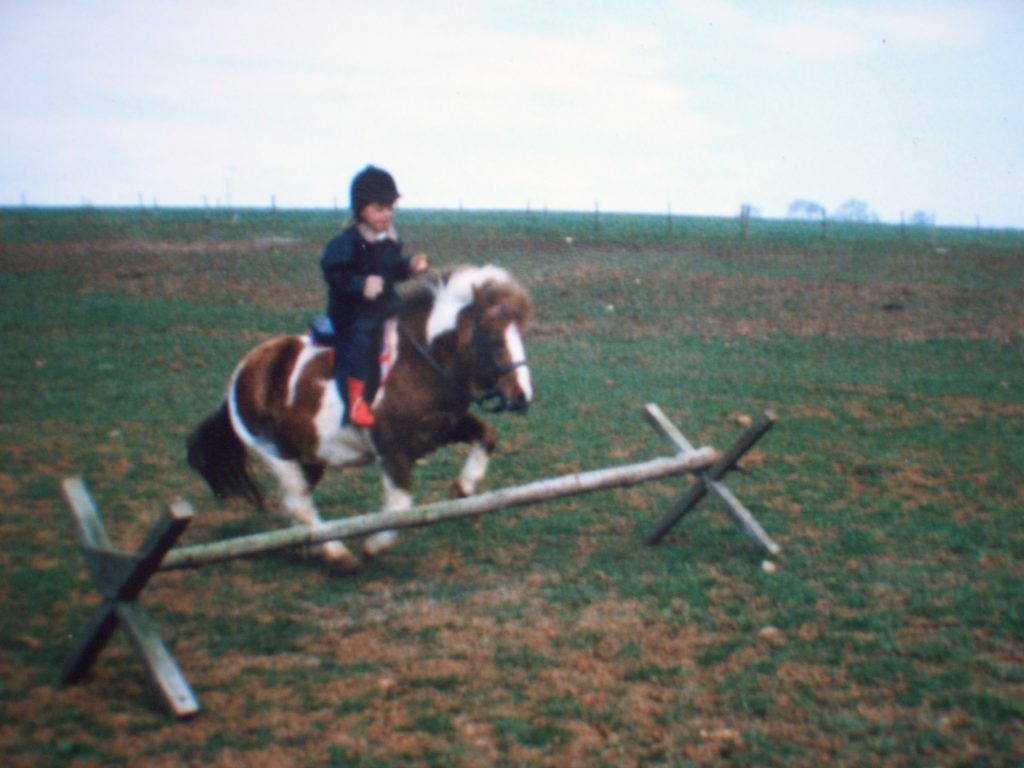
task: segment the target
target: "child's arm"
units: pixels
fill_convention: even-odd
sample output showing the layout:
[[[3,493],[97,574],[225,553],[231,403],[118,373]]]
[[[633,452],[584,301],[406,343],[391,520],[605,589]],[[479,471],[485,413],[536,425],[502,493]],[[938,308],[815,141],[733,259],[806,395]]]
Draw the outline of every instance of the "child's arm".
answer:
[[[328,243],[321,259],[321,267],[324,278],[334,295],[362,295],[366,287],[366,276],[357,274],[354,267],[354,251],[352,239],[343,234],[335,238]]]
[[[429,268],[429,262],[427,254],[420,252],[411,257],[409,265],[409,271],[411,276],[416,276],[426,272]]]

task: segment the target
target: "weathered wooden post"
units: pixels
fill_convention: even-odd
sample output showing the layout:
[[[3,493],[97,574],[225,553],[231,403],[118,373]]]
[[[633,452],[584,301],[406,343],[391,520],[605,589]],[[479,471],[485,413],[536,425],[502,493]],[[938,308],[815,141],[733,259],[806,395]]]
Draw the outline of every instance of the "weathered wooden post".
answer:
[[[71,477],[63,482],[62,489],[78,529],[84,555],[104,602],[80,637],[61,674],[62,684],[71,684],[83,678],[109,640],[118,625],[123,624],[171,713],[180,718],[188,717],[198,712],[199,706],[183,674],[145,613],[136,604],[136,600],[151,576],[155,573],[167,552],[189,524],[194,514],[191,506],[184,502],[175,503],[160,519],[136,553],[114,548],[99,514],[82,481]]]
[[[727,472],[735,468],[739,460],[774,424],[776,417],[772,412],[765,412],[759,421],[738,439],[715,464],[708,469],[697,473],[697,481],[677,502],[645,539],[645,544],[652,546],[656,544],[709,492],[720,506],[751,540],[765,551],[774,555],[779,553],[780,547],[766,532],[750,511],[720,482]],[[692,451],[692,446],[685,436],[672,424],[657,404],[647,404],[644,411],[652,425],[681,453]]]

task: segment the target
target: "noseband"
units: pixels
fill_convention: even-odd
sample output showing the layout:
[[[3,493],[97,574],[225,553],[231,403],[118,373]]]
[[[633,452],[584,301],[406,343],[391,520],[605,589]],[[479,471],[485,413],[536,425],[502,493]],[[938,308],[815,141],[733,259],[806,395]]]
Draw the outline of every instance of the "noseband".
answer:
[[[513,404],[501,390],[498,383],[502,377],[520,367],[527,365],[527,359],[511,362],[497,367],[495,371],[495,379],[493,384],[478,395],[474,396],[468,389],[452,378],[421,343],[403,326],[398,324],[399,330],[428,364],[445,382],[450,388],[486,412],[497,413],[513,409]],[[473,341],[474,348],[478,345],[479,329],[474,332]]]
[[[498,413],[514,409],[513,405],[498,385],[498,381],[504,376],[519,367],[527,365],[527,361],[525,359],[509,363],[498,367],[495,372],[495,383],[479,395],[471,399],[483,410],[490,413]]]

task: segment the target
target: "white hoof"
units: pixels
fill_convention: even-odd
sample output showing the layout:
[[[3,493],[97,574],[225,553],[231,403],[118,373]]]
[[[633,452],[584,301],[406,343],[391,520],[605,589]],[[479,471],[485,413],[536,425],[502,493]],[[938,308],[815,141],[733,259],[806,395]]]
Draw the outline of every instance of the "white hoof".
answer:
[[[366,556],[372,558],[378,557],[380,554],[394,546],[398,538],[397,532],[393,531],[382,531],[371,536],[366,539],[363,545],[363,551]]]
[[[320,552],[324,559],[332,568],[344,573],[349,573],[357,571],[361,566],[361,562],[345,545],[338,541],[331,541],[322,545]]]

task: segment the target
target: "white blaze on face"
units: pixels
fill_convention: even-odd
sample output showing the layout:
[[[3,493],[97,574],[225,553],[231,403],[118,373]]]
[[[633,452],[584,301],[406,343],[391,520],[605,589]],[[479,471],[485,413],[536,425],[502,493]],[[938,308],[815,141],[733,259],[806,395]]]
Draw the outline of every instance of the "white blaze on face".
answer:
[[[526,360],[526,354],[521,335],[517,324],[511,323],[506,327],[505,338],[505,343],[511,362],[515,363]],[[524,364],[514,369],[517,382],[528,403],[532,402],[533,394],[532,385],[529,367]]]

